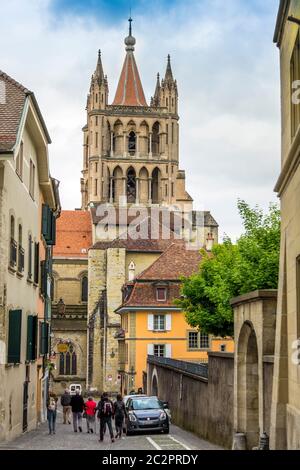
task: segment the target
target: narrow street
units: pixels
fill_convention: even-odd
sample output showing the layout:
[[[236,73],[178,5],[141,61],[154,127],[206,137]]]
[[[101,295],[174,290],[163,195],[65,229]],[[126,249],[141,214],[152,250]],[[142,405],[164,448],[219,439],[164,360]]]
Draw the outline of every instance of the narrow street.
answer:
[[[0,450],[103,450],[155,450],[162,451],[169,450],[173,451],[177,450],[181,451],[188,450],[222,450],[222,448],[209,443],[203,440],[191,433],[185,431],[176,426],[172,425],[171,426],[169,435],[157,434],[126,436],[111,443],[107,431],[103,443],[99,443],[99,426],[97,426],[97,435],[93,434],[87,434],[86,429],[86,423],[83,419],[83,433],[74,433],[72,425],[62,425],[62,412],[58,410],[56,433],[55,435],[48,435],[48,424],[44,423],[36,430],[26,433],[20,437],[6,444],[0,445]]]

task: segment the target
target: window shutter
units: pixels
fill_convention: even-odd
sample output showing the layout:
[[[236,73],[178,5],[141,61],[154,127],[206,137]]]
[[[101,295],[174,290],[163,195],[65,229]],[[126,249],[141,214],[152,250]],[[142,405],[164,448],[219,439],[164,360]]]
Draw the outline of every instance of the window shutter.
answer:
[[[166,344],[165,347],[165,357],[170,358],[172,357],[172,345],[170,344]]]
[[[21,332],[22,314],[22,310],[9,310],[9,323],[8,346],[8,363],[20,363],[20,354]]]
[[[154,345],[152,344],[148,344],[147,347],[147,354],[153,356],[154,354]]]
[[[41,324],[41,328],[40,349],[40,353],[43,355],[48,353],[48,346],[49,330],[49,326],[47,322],[42,322]]]
[[[148,330],[153,331],[154,327],[154,315],[152,314],[148,314]]]
[[[32,360],[38,359],[37,358],[37,348],[38,330],[38,318],[36,315],[32,317],[33,319],[33,325],[32,323],[33,331],[33,347],[32,351],[33,353]]]
[[[47,294],[47,265],[46,261],[42,261],[41,264],[41,287],[40,285],[41,291],[41,293],[45,298]]]
[[[167,314],[166,317],[166,331],[171,331],[172,327],[171,328],[172,320],[172,316],[171,314]]]
[[[26,357],[27,361],[29,361],[33,359],[33,351],[34,347],[33,340],[33,316],[31,315],[30,314],[27,318],[27,350]]]
[[[45,204],[43,204],[42,209],[42,235],[47,242],[49,230],[48,227],[48,220],[49,206]]]
[[[39,280],[39,243],[35,243],[34,261],[34,280],[35,284],[38,284]]]
[[[53,214],[53,212],[51,209],[51,239],[48,244],[51,245],[55,245],[56,243],[56,218]]]

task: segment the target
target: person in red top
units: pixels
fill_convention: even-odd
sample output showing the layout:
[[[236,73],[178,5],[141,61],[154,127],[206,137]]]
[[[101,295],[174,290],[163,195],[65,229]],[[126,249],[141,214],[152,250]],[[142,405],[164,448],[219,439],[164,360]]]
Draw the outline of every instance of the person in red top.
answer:
[[[93,399],[92,397],[88,397],[88,399],[86,403],[85,404],[85,409],[87,425],[87,433],[91,433],[96,432],[95,427],[96,419],[95,421],[95,416],[97,404]]]

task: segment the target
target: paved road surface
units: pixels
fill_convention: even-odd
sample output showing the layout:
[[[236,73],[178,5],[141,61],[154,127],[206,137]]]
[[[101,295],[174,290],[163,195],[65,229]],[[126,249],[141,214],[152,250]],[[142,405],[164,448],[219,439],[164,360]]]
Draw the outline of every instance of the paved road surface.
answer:
[[[74,449],[83,450],[95,449],[100,450],[181,450],[207,450],[218,449],[222,449],[199,438],[193,434],[185,431],[176,426],[172,425],[171,426],[169,435],[159,434],[150,434],[129,436],[125,436],[121,439],[117,439],[115,443],[111,443],[107,431],[103,442],[99,443],[99,426],[97,422],[97,435],[93,434],[87,434],[86,429],[86,423],[83,419],[83,433],[74,433],[72,425],[62,425],[62,412],[58,410],[56,429],[56,435],[48,435],[48,423],[43,423],[38,429],[24,434],[18,438],[6,444],[0,445],[0,449],[14,450],[18,449],[39,450],[70,450]]]

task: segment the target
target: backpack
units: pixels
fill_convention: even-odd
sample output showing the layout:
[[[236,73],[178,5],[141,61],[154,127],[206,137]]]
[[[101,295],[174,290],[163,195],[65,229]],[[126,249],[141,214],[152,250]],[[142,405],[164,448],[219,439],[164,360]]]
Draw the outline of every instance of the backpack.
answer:
[[[111,401],[105,401],[103,404],[103,415],[106,416],[111,416],[113,413],[112,405]]]
[[[115,407],[115,414],[119,416],[124,416],[124,405],[122,401],[116,401],[114,405]]]
[[[52,411],[55,411],[56,409],[56,403],[54,399],[55,398],[50,398],[48,409]]]

